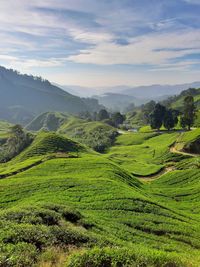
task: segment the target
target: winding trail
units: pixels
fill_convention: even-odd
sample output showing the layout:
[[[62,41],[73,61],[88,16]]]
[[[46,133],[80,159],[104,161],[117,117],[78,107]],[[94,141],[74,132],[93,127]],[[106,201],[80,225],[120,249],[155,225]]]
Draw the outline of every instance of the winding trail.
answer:
[[[177,169],[173,166],[168,166],[170,167],[165,167],[162,169],[157,173],[151,175],[145,176],[135,175],[134,173],[134,177],[135,176],[141,181],[146,182],[150,182],[169,172],[176,170]],[[184,155],[192,157],[199,157],[200,155],[198,154],[190,153],[182,151],[180,151],[175,148],[175,144],[174,144],[170,147],[169,148],[170,152],[173,153]]]
[[[174,170],[175,170],[175,167],[173,166],[167,166],[169,167],[165,167],[158,172],[154,174],[146,176],[135,175],[134,173],[135,178],[136,177],[141,181],[146,182],[150,182],[156,179],[165,174]]]
[[[199,157],[200,155],[198,154],[190,153],[182,151],[180,151],[175,148],[175,144],[173,144],[170,148],[170,152],[173,153],[180,154],[193,157]]]

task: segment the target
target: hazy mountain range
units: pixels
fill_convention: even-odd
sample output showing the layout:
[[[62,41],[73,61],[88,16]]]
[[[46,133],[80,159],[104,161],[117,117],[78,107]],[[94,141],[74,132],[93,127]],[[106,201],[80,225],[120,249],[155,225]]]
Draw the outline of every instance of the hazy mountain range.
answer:
[[[200,86],[200,81],[189,83],[170,85],[168,84],[164,85],[156,84],[152,85],[138,86],[134,87],[124,85],[111,87],[101,87],[91,88],[78,86],[64,85],[58,85],[62,88],[68,92],[69,92],[75,95],[83,97],[90,97],[94,95],[105,95],[109,93],[133,96],[133,97],[145,99],[153,98],[156,99],[168,96],[179,94],[180,92],[189,88],[199,88]]]
[[[98,99],[99,103],[103,105],[107,108],[113,111],[122,111],[126,110],[127,106],[133,103],[138,106],[152,100],[158,101],[166,99],[170,96],[179,94],[180,92],[189,88],[200,88],[200,82],[194,82],[192,83],[172,85],[160,85],[158,84],[146,86],[131,87],[127,86],[106,87],[96,88],[89,88],[78,86],[62,86],[63,89],[75,95],[83,97],[92,97]]]
[[[133,103],[136,105],[140,105],[152,99],[159,100],[166,98],[171,95],[175,95],[186,89],[191,87],[196,88],[200,88],[200,82],[176,85],[155,85],[134,87],[122,86],[98,88],[89,88],[78,86],[62,86],[62,89],[57,85],[51,83],[47,80],[43,80],[42,78],[24,74],[23,75],[16,71],[0,67],[0,118],[15,123],[27,124],[33,117],[44,112],[52,112],[56,111],[69,113],[72,114],[78,114],[87,111],[92,112],[100,110],[104,106],[113,111],[124,111],[128,105]]]
[[[90,99],[82,98],[75,96],[52,84],[47,80],[43,80],[42,78],[29,75],[23,75],[17,72],[18,71],[9,70],[3,67],[0,67],[0,119],[4,119],[13,122],[19,122],[23,124],[27,123],[30,119],[39,114],[45,112],[50,111],[54,111],[67,112],[73,114],[77,114],[81,112],[88,111],[92,112],[100,109],[101,107],[96,99]]]

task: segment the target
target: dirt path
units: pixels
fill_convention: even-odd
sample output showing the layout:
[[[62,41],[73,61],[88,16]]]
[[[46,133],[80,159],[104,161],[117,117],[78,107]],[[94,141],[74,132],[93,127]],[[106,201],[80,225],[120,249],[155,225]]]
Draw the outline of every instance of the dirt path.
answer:
[[[141,181],[146,182],[150,182],[156,179],[165,174],[174,170],[175,170],[175,167],[173,166],[168,166],[170,167],[165,167],[161,170],[158,173],[146,176],[133,175],[135,176]]]
[[[175,153],[189,156],[196,157],[200,156],[199,154],[190,153],[182,151],[177,150],[175,147],[175,145],[172,145],[170,148],[170,152],[173,153]]]

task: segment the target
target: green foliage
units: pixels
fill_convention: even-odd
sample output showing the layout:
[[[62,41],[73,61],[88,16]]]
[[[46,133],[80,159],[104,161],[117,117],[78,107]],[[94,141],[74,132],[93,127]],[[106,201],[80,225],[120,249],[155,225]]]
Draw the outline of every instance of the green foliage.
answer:
[[[107,150],[114,142],[116,137],[118,134],[116,129],[109,125],[103,122],[98,122],[94,121],[90,122],[83,120],[75,118],[73,118],[65,124],[63,124],[59,131],[60,133],[65,134],[80,142],[85,144],[95,150],[99,152],[103,152]]]
[[[161,105],[158,103],[157,103],[154,108],[154,109],[150,115],[150,124],[152,129],[157,129],[159,130],[161,128],[163,121],[166,111],[165,107]]]
[[[47,112],[38,116],[31,121],[26,127],[29,130],[34,131],[38,131],[42,129],[44,130],[51,131],[57,131],[61,125],[68,117],[67,115],[61,113],[55,112]]]
[[[163,120],[163,126],[168,130],[173,129],[175,125],[175,122],[172,111],[170,110],[166,110]]]
[[[10,132],[9,138],[7,139],[6,143],[2,146],[0,154],[0,162],[4,162],[8,161],[17,155],[31,143],[33,139],[33,136],[29,133],[25,132],[21,126],[19,125],[15,125],[11,127]]]
[[[177,133],[165,134],[160,134],[153,132],[151,133],[129,133],[119,136],[116,140],[116,145],[111,148],[106,156],[107,157],[115,162],[135,175],[146,176],[157,173],[163,168],[164,164],[172,159],[173,155],[169,151],[169,146],[174,143],[178,135]],[[176,155],[173,159],[175,160]]]
[[[194,104],[194,100],[193,96],[187,95],[184,99],[183,114],[181,118],[181,125],[184,129],[187,125],[188,129],[189,131],[194,122],[195,115],[196,109]]]
[[[198,128],[192,131],[189,131],[182,133],[176,141],[176,145],[175,143],[176,149],[186,151],[192,153],[200,153],[200,128]]]
[[[101,109],[98,114],[97,116],[98,120],[103,121],[101,120],[109,119],[109,115],[107,111],[105,109]]]
[[[33,143],[25,150],[18,156],[17,160],[19,161],[25,160],[25,159],[37,156],[45,155],[53,153],[62,153],[75,152],[84,151],[85,149],[82,145],[72,140],[55,133],[51,132],[40,132],[36,137]]]
[[[109,247],[101,249],[97,247],[90,250],[83,251],[73,254],[68,260],[66,267],[83,267],[87,266],[94,267],[104,267],[102,266],[109,267],[149,267],[147,266],[156,267],[171,267],[169,266],[178,267],[187,266],[187,263],[182,260],[174,253],[170,256],[166,253],[158,251],[159,250],[148,249],[144,247],[139,247],[135,246],[137,247],[131,249],[125,248],[109,248]]]
[[[107,153],[103,154],[94,153],[78,143],[55,133],[39,133],[32,144],[7,164],[0,164],[0,175],[10,173],[9,178],[0,179],[0,258],[2,266],[35,266],[49,248],[59,248],[64,250],[73,247],[72,251],[68,252],[68,266],[169,266],[198,266],[200,261],[199,255],[200,243],[200,211],[199,207],[200,199],[200,189],[199,158],[188,158],[170,152],[170,147],[177,141],[183,142],[192,141],[198,139],[199,132],[195,130],[184,134],[176,133],[128,133],[117,137],[115,144]],[[83,126],[86,132],[93,130],[102,123],[73,120],[65,124],[62,129],[66,129],[71,133],[79,126]],[[160,171],[162,175],[156,180],[149,183],[142,183],[132,173],[148,177]],[[78,157],[69,157],[57,158],[51,157],[52,152],[59,155],[59,151],[64,154],[80,152]],[[173,165],[173,169],[165,173],[166,169]],[[110,126],[103,124],[109,130]]]
[[[115,112],[117,113],[113,113],[111,117],[111,119],[113,123],[114,126],[117,127],[121,124],[123,124],[124,120],[125,120],[125,116],[120,113],[121,112]]]

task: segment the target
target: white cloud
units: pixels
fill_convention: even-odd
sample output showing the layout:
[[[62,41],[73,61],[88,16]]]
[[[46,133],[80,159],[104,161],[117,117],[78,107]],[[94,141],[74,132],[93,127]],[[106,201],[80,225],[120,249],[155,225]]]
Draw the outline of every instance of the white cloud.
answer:
[[[178,58],[194,53],[200,53],[200,30],[192,30],[190,31],[184,31],[168,33],[155,33],[146,35],[141,37],[129,39],[130,43],[127,45],[121,45],[111,42],[102,42],[94,47],[87,49],[83,50],[77,55],[69,56],[67,59],[79,63],[87,63],[104,65],[121,64],[155,64],[157,65],[165,63],[169,63],[169,61]]]
[[[93,32],[85,31],[75,28],[77,29],[70,29],[69,32],[73,39],[77,41],[84,42],[91,44],[96,44],[96,45],[100,43],[111,42],[114,38],[115,37],[111,34],[104,32]]]

